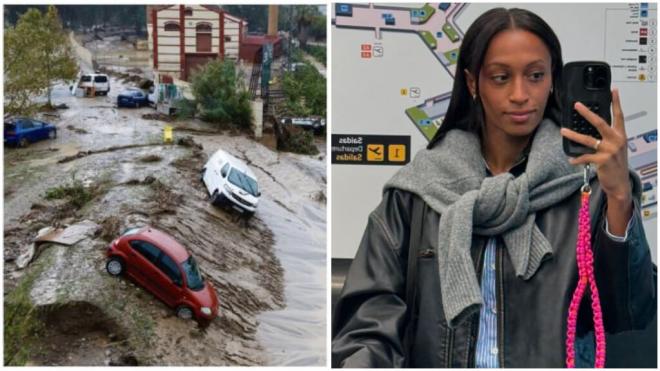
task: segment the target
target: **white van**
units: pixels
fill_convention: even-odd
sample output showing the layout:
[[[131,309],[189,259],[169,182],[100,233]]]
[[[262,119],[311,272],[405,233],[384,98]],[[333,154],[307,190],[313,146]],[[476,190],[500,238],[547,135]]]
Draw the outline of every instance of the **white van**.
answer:
[[[244,162],[236,158],[223,150],[218,150],[209,159],[202,170],[201,178],[206,187],[208,192],[211,197],[211,202],[215,205],[229,204],[234,208],[248,217],[252,216],[256,210],[257,205],[261,194],[258,188],[257,178]]]
[[[108,75],[104,74],[95,74],[84,74],[82,75],[78,84],[78,88],[86,89],[93,87],[95,91],[95,95],[107,95],[110,90],[110,84]]]

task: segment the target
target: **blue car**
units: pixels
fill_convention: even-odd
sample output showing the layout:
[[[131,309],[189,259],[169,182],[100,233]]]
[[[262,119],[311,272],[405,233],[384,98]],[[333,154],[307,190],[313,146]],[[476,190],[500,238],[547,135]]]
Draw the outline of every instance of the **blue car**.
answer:
[[[136,108],[149,105],[148,97],[142,90],[134,88],[130,88],[121,92],[117,98],[117,107],[132,107]]]
[[[46,139],[54,139],[57,135],[57,130],[55,126],[51,124],[33,119],[20,117],[5,121],[4,132],[4,143],[10,145],[25,147],[31,143]]]

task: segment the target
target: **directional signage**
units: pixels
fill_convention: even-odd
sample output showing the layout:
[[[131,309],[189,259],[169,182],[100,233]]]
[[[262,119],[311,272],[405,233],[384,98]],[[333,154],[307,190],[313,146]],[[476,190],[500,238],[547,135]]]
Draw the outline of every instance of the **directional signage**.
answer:
[[[332,134],[332,164],[339,164],[366,165],[404,165],[410,162],[410,145],[411,141],[410,136],[376,135],[346,134]]]

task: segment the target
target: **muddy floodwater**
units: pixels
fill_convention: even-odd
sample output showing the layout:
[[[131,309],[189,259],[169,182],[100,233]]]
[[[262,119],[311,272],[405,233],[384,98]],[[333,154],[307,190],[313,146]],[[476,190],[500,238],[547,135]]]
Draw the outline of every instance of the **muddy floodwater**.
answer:
[[[309,156],[275,152],[243,134],[216,133],[211,125],[196,121],[169,123],[141,118],[143,114],[154,113],[152,108],[118,109],[115,103],[117,94],[130,84],[113,77],[108,97],[74,98],[63,84],[54,89],[53,102],[69,106],[41,118],[57,126],[57,138],[35,143],[24,149],[4,148],[5,290],[5,313],[17,312],[17,291],[26,290],[31,304],[40,309],[35,320],[44,323],[39,339],[30,341],[26,363],[32,365],[124,365],[231,366],[266,365],[325,366],[326,322],[326,190],[325,141],[318,140],[321,155]],[[205,278],[217,289],[221,312],[208,328],[199,328],[194,322],[177,319],[173,310],[127,279],[110,277],[105,270],[105,252],[109,235],[134,225],[151,225],[172,235],[194,255]],[[221,148],[246,161],[257,175],[262,196],[255,216],[247,222],[234,211],[212,206],[198,173],[209,155]],[[99,225],[97,233],[72,246],[41,245],[31,265],[21,270],[15,264],[40,229],[49,226],[66,226],[86,219]],[[47,191],[80,181],[94,196],[81,207],[75,208],[63,201],[45,198]],[[174,125],[175,144],[162,144],[164,125]]]

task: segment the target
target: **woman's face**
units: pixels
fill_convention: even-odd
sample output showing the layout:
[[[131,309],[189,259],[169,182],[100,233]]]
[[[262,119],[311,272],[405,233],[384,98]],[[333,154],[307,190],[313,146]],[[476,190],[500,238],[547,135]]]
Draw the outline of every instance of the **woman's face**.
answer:
[[[542,40],[534,34],[520,29],[512,29],[501,32],[492,38],[479,73],[479,88],[477,93],[484,109],[486,125],[486,134],[503,134],[507,136],[522,137],[529,136],[539,124],[542,119],[552,84],[551,67],[551,57],[548,49]],[[474,79],[466,72],[470,92],[474,95]]]

